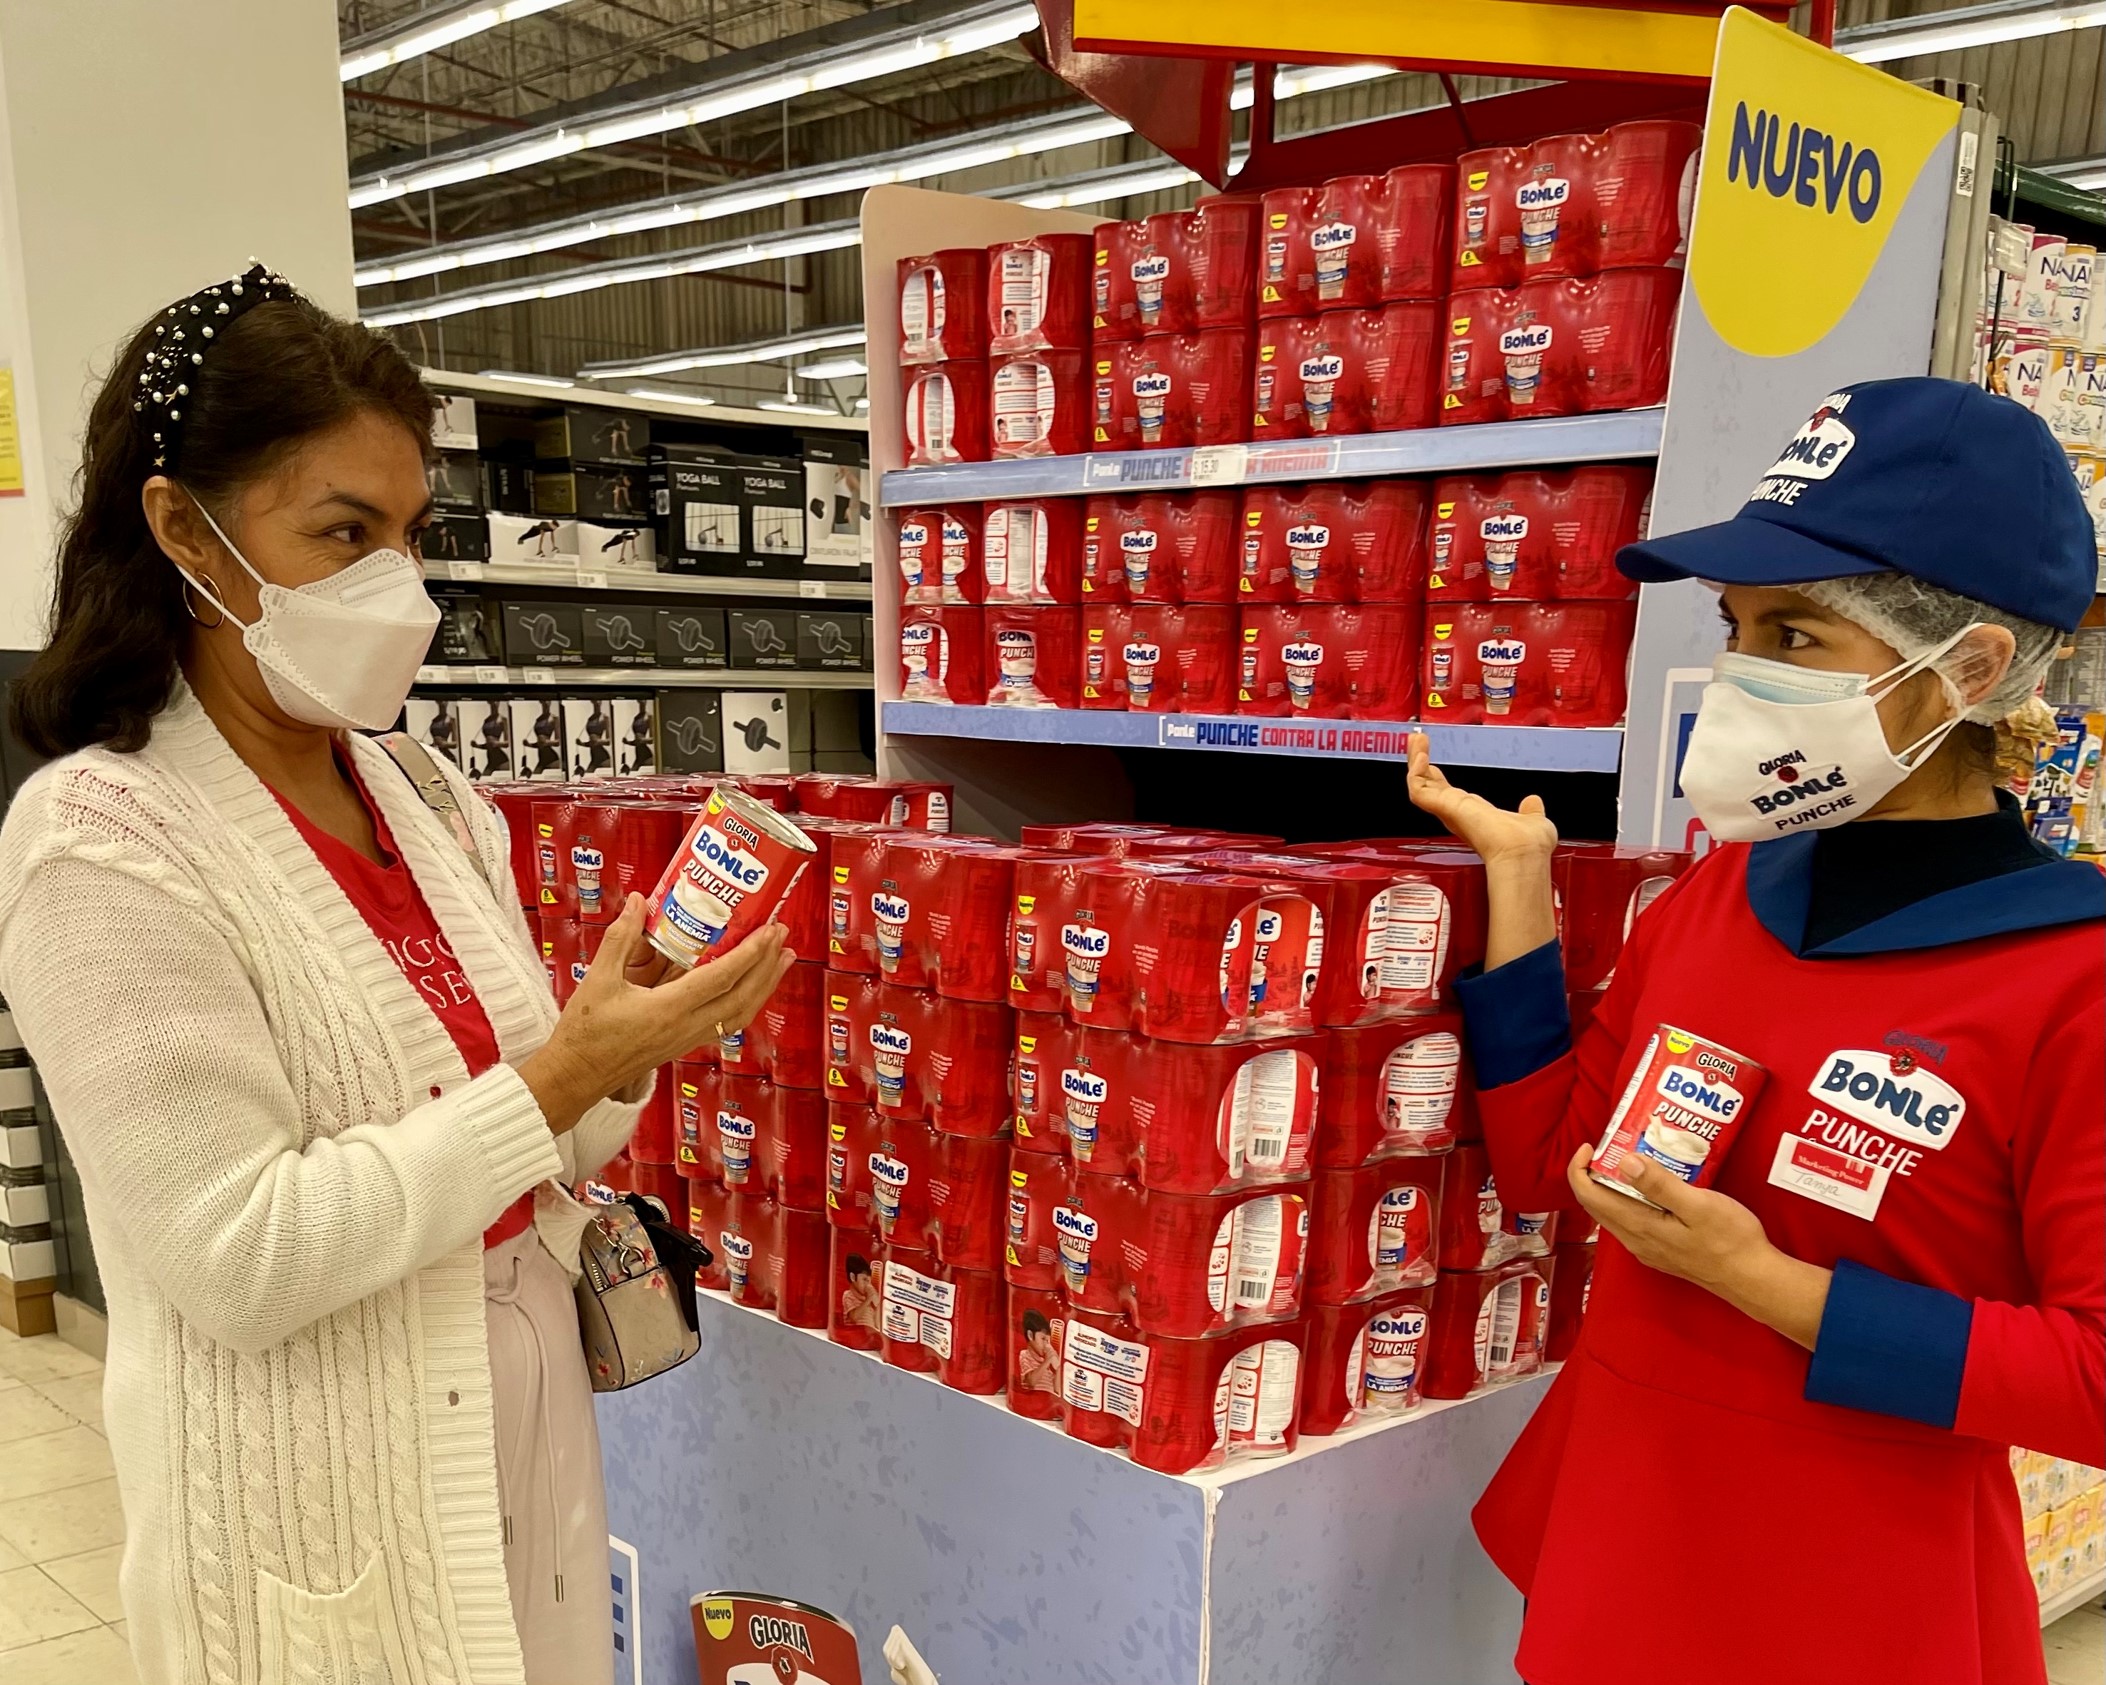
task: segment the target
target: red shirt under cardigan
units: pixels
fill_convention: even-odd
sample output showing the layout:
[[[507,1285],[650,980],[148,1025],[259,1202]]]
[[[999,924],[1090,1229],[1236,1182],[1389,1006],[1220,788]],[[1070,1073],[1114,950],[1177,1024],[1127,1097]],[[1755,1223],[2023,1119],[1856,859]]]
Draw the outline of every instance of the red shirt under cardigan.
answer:
[[[281,795],[276,797],[302,836],[426,1005],[438,1016],[473,1078],[500,1062],[499,1047],[488,1017],[396,847],[385,821],[348,764],[343,769],[364,803],[383,859],[377,863],[313,823]],[[484,1233],[486,1249],[524,1232],[532,1222],[534,1195],[522,1194]]]
[[[1685,1028],[1755,1059],[1769,1074],[1714,1185],[1753,1210],[1783,1252],[1837,1271],[1817,1351],[1810,1354],[1702,1288],[1644,1267],[1604,1235],[1580,1345],[1478,1506],[1474,1520],[1489,1554],[1531,1600],[1516,1665],[1533,1685],[2018,1685],[2045,1679],[2008,1446],[2106,1464],[2106,954],[2099,917],[2106,895],[2088,868],[2050,866],[1943,894],[1808,956],[1772,932],[1803,918],[1807,839],[1717,850],[1645,913],[1578,1047],[1480,1097],[1500,1196],[1513,1209],[1574,1208],[1563,1170],[1580,1143],[1596,1139],[1656,1025]],[[1531,969],[1557,975],[1553,946],[1469,985],[1472,1041],[1483,1070],[1505,1014],[1518,1036]],[[1880,1083],[1837,1080],[1839,1058]],[[1949,1090],[1965,1107],[1939,1115]]]

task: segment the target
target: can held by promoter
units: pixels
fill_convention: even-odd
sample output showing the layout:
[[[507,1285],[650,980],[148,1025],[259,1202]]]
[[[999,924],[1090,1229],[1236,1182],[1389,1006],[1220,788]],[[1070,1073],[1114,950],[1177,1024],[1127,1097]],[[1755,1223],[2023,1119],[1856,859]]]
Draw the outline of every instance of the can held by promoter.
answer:
[[[715,951],[727,950],[767,924],[815,853],[813,840],[772,808],[735,789],[723,785],[715,788],[654,893],[645,920],[645,936],[659,952],[683,967],[691,967]]]
[[[1760,1094],[1767,1071],[1744,1055],[1685,1030],[1662,1024],[1654,1030],[1590,1161],[1589,1174],[1596,1183],[1648,1204],[1614,1173],[1627,1157],[1648,1159],[1693,1186],[1704,1186],[1714,1179],[1748,1110]]]

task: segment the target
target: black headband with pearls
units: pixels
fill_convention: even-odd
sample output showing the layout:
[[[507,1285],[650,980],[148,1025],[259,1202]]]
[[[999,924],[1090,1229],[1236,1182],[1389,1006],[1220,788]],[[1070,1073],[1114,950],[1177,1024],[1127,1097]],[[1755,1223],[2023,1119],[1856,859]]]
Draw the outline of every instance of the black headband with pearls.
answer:
[[[177,460],[185,403],[190,394],[191,371],[202,365],[214,339],[249,309],[268,300],[289,300],[299,296],[291,284],[253,259],[249,268],[232,280],[211,286],[167,308],[154,327],[156,341],[138,378],[139,390],[132,409],[151,418],[154,468],[165,471]]]

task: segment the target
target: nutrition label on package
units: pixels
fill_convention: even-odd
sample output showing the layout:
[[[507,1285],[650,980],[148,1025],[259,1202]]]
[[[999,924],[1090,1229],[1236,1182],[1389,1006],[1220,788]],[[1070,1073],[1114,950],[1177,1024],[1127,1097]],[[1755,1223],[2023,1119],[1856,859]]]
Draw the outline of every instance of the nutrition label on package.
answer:
[[[1394,885],[1388,893],[1387,941],[1381,982],[1384,991],[1420,991],[1430,989],[1443,968],[1449,939],[1449,906],[1445,894],[1432,884],[1407,882]]]
[[[1280,1276],[1286,1237],[1285,1223],[1287,1200],[1281,1195],[1249,1201],[1233,1210],[1219,1227],[1210,1261],[1208,1288],[1210,1306],[1216,1311],[1266,1306],[1272,1299]]]
[[[881,1325],[883,1337],[896,1342],[918,1344],[947,1359],[951,1354],[956,1292],[954,1285],[921,1274],[896,1262],[887,1263],[882,1294]]]
[[[1302,1060],[1292,1050],[1276,1050],[1250,1059],[1238,1070],[1218,1136],[1232,1178],[1248,1172],[1279,1172],[1288,1166],[1292,1151],[1297,1104],[1307,1077]]]
[[[1461,1048],[1459,1038],[1448,1031],[1421,1036],[1396,1048],[1385,1061],[1382,1088],[1382,1119],[1385,1133],[1412,1136],[1430,1135],[1447,1128],[1453,1109],[1458,1085]]]
[[[989,593],[1026,596],[1043,595],[1046,589],[1044,516],[1035,510],[999,507],[988,513],[984,535],[983,564]]]
[[[1065,1323],[1062,1370],[1063,1401],[1073,1408],[1110,1413],[1136,1427],[1140,1425],[1143,1390],[1149,1354],[1147,1346],[1117,1338],[1070,1316]]]
[[[1005,364],[994,376],[992,409],[995,443],[1015,445],[1040,443],[1049,435],[1056,394],[1050,370],[1037,361]]]
[[[900,293],[900,321],[904,352],[919,352],[941,339],[946,319],[945,287],[941,272],[922,268],[909,276]]]
[[[1001,261],[999,335],[1005,337],[1029,334],[1037,330],[1044,315],[1050,254],[1030,249],[1004,251]]]
[[[1481,1305],[1475,1332],[1475,1354],[1478,1373],[1486,1379],[1498,1378],[1513,1367],[1519,1334],[1522,1297],[1529,1278],[1516,1277],[1498,1283]]]
[[[1231,1367],[1227,1435],[1230,1445],[1269,1448],[1284,1445],[1298,1399],[1299,1353],[1292,1343],[1282,1340],[1268,1340],[1239,1352]]]

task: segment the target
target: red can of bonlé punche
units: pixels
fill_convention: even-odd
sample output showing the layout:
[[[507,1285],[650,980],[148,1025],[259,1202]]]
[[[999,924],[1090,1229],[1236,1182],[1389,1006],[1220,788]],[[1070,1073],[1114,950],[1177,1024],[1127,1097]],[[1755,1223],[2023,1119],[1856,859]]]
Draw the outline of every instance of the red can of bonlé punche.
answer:
[[[648,941],[675,963],[690,968],[715,951],[730,949],[767,923],[816,852],[812,840],[778,812],[744,792],[720,785],[714,790],[654,892],[644,925]]]

